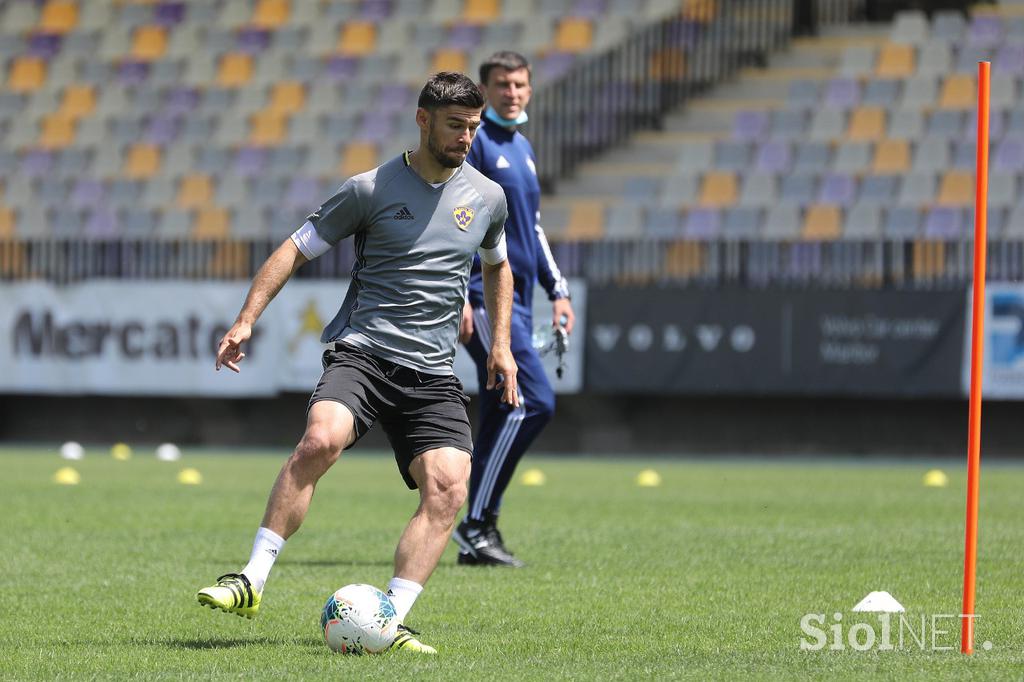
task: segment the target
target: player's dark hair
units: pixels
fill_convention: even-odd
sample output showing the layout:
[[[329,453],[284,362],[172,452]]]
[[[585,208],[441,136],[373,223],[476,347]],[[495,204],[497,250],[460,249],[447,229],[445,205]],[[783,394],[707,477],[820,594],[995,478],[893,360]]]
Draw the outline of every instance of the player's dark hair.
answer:
[[[514,71],[526,68],[528,76],[532,76],[532,70],[529,61],[522,54],[512,51],[497,51],[489,57],[480,65],[479,70],[480,81],[483,85],[487,85],[490,72],[495,68],[499,68],[509,71]]]
[[[482,109],[485,102],[483,96],[475,83],[467,75],[456,72],[438,72],[429,79],[422,89],[418,101],[418,106],[432,112],[438,108],[449,106],[461,106],[472,108]]]

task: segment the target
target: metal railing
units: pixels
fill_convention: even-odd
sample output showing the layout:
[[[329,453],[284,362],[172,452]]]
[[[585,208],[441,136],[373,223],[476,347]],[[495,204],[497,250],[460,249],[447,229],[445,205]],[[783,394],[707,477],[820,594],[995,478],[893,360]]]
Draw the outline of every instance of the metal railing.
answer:
[[[969,286],[973,264],[972,241],[895,240],[853,241],[699,241],[640,238],[634,240],[555,242],[551,247],[563,274],[597,283],[680,283],[701,287],[761,287],[947,289]],[[42,279],[63,284],[97,278],[114,278],[127,280],[182,279],[249,280],[279,241],[30,240],[26,241],[0,241],[0,281]],[[988,278],[1001,281],[1024,280],[1024,240],[990,242]],[[348,277],[355,259],[350,239],[298,270],[298,278],[319,279]]]
[[[731,76],[742,66],[763,62],[767,54],[785,45],[791,36],[794,0],[732,0],[728,2],[709,2],[690,2],[681,13],[635,31],[624,42],[607,51],[584,59],[563,77],[542,87],[531,105],[531,118],[528,129],[538,157],[538,172],[544,191],[553,191],[557,180],[571,174],[580,162],[607,151],[636,131],[659,128],[665,115],[692,96]]]

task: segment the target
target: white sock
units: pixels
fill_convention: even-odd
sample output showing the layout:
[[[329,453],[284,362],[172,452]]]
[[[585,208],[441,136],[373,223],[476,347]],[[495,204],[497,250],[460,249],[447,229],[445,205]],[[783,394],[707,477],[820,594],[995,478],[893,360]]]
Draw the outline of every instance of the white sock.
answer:
[[[249,562],[241,571],[249,580],[257,592],[262,592],[274,563],[285,544],[286,540],[267,528],[260,527],[256,534]]]
[[[424,590],[423,586],[413,581],[403,579],[394,576],[389,583],[387,593],[395,607],[398,622],[403,622],[419,595]]]

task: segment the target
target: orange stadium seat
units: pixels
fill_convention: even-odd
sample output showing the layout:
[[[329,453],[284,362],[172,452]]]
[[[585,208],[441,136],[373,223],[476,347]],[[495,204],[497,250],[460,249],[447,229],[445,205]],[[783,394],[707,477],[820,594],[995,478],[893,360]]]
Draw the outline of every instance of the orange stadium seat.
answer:
[[[72,31],[78,24],[78,7],[76,3],[65,0],[50,0],[44,7],[40,16],[38,28],[39,32],[51,34],[62,34]]]
[[[277,83],[272,87],[267,112],[289,115],[301,112],[305,109],[306,91],[304,85],[297,81],[282,81]]]
[[[915,70],[915,47],[911,45],[888,43],[882,49],[879,55],[876,70],[877,75],[884,78],[904,78],[913,75]]]
[[[871,172],[878,174],[890,174],[908,172],[910,168],[910,158],[909,143],[905,140],[886,139],[877,143]]]
[[[582,199],[575,201],[571,204],[566,228],[566,234],[569,239],[596,240],[603,238],[605,233],[604,219],[605,209],[605,203],[598,200]]]
[[[345,24],[339,37],[338,52],[346,55],[365,56],[373,53],[376,47],[377,35],[376,25],[370,22],[360,21],[350,21]]]
[[[233,88],[245,85],[252,78],[252,59],[248,54],[230,53],[224,55],[220,62],[217,77],[217,83],[224,87]]]
[[[462,20],[471,23],[488,23],[497,20],[501,13],[500,0],[466,0],[462,15]]]
[[[443,48],[437,50],[434,54],[431,67],[431,71],[435,72],[444,71],[465,72],[467,68],[467,56],[462,50],[450,48]]]
[[[206,207],[213,199],[213,187],[210,177],[204,174],[192,174],[183,178],[178,189],[176,204],[180,209],[198,209]]]
[[[290,13],[290,5],[288,0],[260,0],[254,11],[252,19],[252,24],[257,27],[268,29],[274,29],[287,23]],[[300,2],[309,2],[309,0],[300,0]]]
[[[681,9],[684,17],[687,21],[705,23],[709,23],[713,21],[717,15],[718,9],[717,0],[683,0]]]
[[[90,115],[95,107],[95,92],[92,86],[81,84],[70,84],[64,90],[58,112],[67,117],[75,119]]]
[[[228,209],[217,206],[205,206],[196,212],[193,223],[191,235],[194,239],[209,240],[223,239],[227,238],[230,228],[230,215]]]
[[[31,92],[41,87],[46,80],[46,66],[41,58],[22,56],[14,59],[9,70],[7,88],[14,92]]]
[[[159,147],[153,144],[137,143],[130,147],[126,156],[123,167],[123,175],[130,179],[147,179],[154,176],[159,172],[161,164],[161,151]]]
[[[699,202],[701,206],[714,207],[722,207],[731,205],[736,203],[738,199],[738,190],[735,174],[721,171],[708,172],[704,177],[701,189]]]
[[[955,74],[947,77],[944,83],[940,97],[940,108],[947,109],[968,109],[975,106],[976,90],[973,76],[965,74]]]
[[[705,271],[706,250],[702,243],[694,241],[678,241],[669,244],[664,257],[664,269],[663,274],[667,276],[688,279],[701,274]]]
[[[373,142],[355,142],[346,146],[342,156],[339,171],[343,177],[349,177],[372,169],[378,165],[378,148]]]
[[[10,207],[4,206],[0,206],[0,239],[12,239],[15,235],[15,227],[14,212]],[[3,256],[0,256],[1,261]]]
[[[164,56],[167,48],[167,35],[164,28],[159,26],[141,26],[135,30],[131,51],[132,58],[142,61],[151,61],[159,59]]]
[[[802,232],[802,238],[810,240],[831,240],[838,239],[841,235],[841,213],[838,206],[832,205],[819,204],[808,207],[805,217]]]
[[[975,198],[974,173],[965,171],[949,171],[942,177],[937,203],[946,206],[964,206],[972,204]]]
[[[884,110],[878,107],[865,106],[857,109],[851,115],[847,134],[850,140],[859,141],[881,139],[885,133],[886,115]]]
[[[566,52],[582,52],[587,50],[591,47],[593,39],[593,28],[590,20],[570,17],[562,20],[558,26],[554,41],[555,49]]]
[[[284,142],[287,134],[288,125],[288,116],[272,111],[263,111],[252,116],[250,120],[250,129],[249,142],[254,145],[263,146],[278,145]]]
[[[69,146],[74,143],[76,129],[74,120],[59,113],[43,116],[39,142],[39,146],[48,149],[59,149]]]

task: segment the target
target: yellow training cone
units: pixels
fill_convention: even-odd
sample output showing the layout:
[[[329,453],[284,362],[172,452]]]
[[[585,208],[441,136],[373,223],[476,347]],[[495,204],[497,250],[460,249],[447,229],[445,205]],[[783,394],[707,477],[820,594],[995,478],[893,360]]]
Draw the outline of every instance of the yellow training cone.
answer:
[[[115,443],[111,449],[111,455],[115,460],[122,461],[126,461],[130,459],[132,455],[132,450],[130,446],[124,443]]]
[[[70,467],[63,467],[56,472],[53,478],[54,482],[60,485],[77,485],[80,481],[80,474],[74,469]]]
[[[546,482],[546,475],[540,470],[535,468],[527,470],[522,474],[521,479],[522,484],[526,486],[543,486]]]
[[[640,472],[635,479],[636,485],[642,487],[657,487],[661,485],[662,480],[660,474],[656,471],[652,469],[647,469]]]
[[[927,487],[946,487],[948,484],[948,477],[942,470],[935,469],[927,471],[923,478],[923,485]]]
[[[185,485],[198,485],[202,483],[202,476],[199,471],[193,468],[185,468],[180,471],[177,477],[178,483]]]

